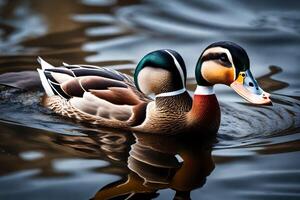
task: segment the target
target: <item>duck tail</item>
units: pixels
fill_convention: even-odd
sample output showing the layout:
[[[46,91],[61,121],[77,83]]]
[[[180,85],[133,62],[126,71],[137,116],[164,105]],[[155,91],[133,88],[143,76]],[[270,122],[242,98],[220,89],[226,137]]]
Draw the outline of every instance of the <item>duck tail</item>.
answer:
[[[42,69],[37,68],[38,73],[43,87],[45,91],[48,96],[52,96],[55,95],[52,89],[52,88],[49,83],[45,74],[45,70],[48,69],[53,68],[55,67],[45,61],[40,57],[38,57],[37,60],[40,64],[42,68]]]
[[[44,60],[40,57],[38,57],[37,60],[40,64],[43,70],[48,69],[50,69],[55,68],[55,67]]]
[[[63,62],[63,64],[62,62],[63,66],[71,66],[67,63]]]

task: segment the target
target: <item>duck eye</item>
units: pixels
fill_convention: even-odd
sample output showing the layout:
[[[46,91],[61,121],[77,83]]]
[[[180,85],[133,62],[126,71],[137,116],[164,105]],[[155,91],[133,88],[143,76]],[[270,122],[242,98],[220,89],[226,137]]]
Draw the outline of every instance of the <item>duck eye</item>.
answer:
[[[229,62],[229,61],[226,54],[221,54],[220,58],[219,59],[223,62]]]

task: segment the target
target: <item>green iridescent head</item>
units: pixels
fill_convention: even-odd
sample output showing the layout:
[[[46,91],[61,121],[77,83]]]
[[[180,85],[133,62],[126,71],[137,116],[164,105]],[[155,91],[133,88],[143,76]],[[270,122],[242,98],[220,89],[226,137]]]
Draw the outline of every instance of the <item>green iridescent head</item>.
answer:
[[[161,50],[154,51],[144,56],[138,64],[135,70],[134,79],[136,86],[140,91],[145,93],[140,86],[140,82],[146,80],[148,85],[155,85],[152,87],[160,87],[159,82],[161,75],[161,83],[165,82],[164,78],[164,72],[168,72],[169,77],[168,81],[170,81],[172,85],[172,89],[177,90],[185,88],[186,77],[187,75],[185,64],[180,54],[172,50],[167,49]],[[139,77],[139,76],[143,70],[143,78]],[[145,70],[147,72],[145,75]]]

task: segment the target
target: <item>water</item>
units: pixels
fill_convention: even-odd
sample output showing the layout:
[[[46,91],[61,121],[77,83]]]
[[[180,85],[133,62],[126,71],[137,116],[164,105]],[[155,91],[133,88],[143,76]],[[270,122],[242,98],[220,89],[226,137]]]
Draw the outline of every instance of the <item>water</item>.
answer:
[[[300,199],[300,163],[299,159],[300,143],[300,80],[299,59],[300,31],[299,2],[290,0],[282,1],[258,1],[254,2],[231,0],[227,1],[173,0],[168,1],[124,0],[83,0],[79,1],[65,0],[40,1],[36,0],[0,0],[0,82],[29,89],[25,91],[1,85],[0,92],[0,199],[102,199],[106,197],[141,199],[190,199]],[[195,88],[194,67],[201,52],[208,44],[218,40],[231,40],[246,48],[251,60],[251,68],[263,88],[272,94],[273,106],[254,106],[246,103],[231,90],[224,86],[217,86],[216,90],[221,107],[222,115],[221,127],[217,137],[218,142],[204,141],[198,138],[186,139],[179,137],[160,137],[148,135],[139,135],[91,126],[60,117],[40,105],[43,95],[35,71],[37,67],[36,57],[40,56],[55,65],[60,65],[62,61],[72,64],[85,63],[111,67],[130,74],[141,57],[150,51],[162,48],[169,48],[178,51],[185,59],[188,70],[188,87],[191,91]]]

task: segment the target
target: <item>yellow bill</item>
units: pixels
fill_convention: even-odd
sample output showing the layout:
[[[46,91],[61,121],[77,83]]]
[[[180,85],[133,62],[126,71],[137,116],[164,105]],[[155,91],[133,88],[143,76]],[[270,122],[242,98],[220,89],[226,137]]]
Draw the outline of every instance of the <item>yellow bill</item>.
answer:
[[[271,104],[270,95],[270,94],[262,90],[259,86],[257,82],[252,75],[250,71],[251,70],[247,70],[243,72],[240,72],[238,78],[229,86],[232,88],[241,96],[245,99],[251,103],[256,104]]]

